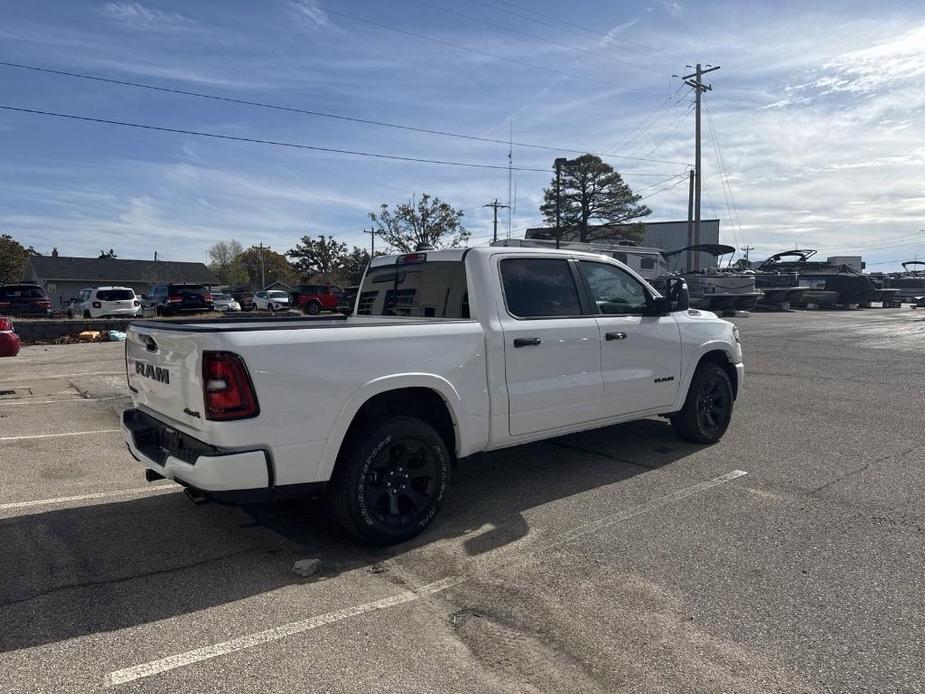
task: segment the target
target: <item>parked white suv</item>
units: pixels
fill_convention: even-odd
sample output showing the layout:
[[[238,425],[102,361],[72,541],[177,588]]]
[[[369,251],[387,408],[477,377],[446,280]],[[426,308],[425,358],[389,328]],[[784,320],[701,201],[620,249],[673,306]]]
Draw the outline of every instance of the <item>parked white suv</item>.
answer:
[[[67,312],[69,317],[97,318],[106,317],[135,317],[141,313],[141,304],[133,289],[125,287],[106,286],[81,290],[68,307]]]
[[[289,293],[279,290],[270,290],[268,291],[259,291],[254,294],[254,302],[257,310],[267,310],[271,311],[288,310],[290,305],[289,300]]]

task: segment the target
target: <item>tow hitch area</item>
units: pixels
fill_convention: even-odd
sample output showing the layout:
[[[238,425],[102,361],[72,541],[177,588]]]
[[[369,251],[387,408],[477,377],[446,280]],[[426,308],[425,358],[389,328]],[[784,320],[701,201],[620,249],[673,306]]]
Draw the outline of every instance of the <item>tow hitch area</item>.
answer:
[[[204,504],[208,502],[208,498],[196,491],[186,486],[183,491],[186,496],[196,505],[200,505]]]

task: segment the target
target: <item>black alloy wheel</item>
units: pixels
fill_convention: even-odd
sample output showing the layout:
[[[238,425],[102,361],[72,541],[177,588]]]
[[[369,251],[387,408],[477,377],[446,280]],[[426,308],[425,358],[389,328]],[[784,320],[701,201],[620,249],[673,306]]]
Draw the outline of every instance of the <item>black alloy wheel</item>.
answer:
[[[345,441],[330,483],[328,499],[333,516],[344,529],[365,542],[382,545],[405,541],[423,531],[434,519],[442,503],[449,480],[450,468],[450,454],[442,438],[430,425],[418,419],[401,414],[376,420],[370,420],[354,428],[349,440]]]
[[[716,363],[708,362],[699,366],[691,382],[683,408],[678,412],[670,416],[671,424],[677,435],[686,440],[697,443],[710,444],[719,441],[725,433],[731,421],[734,397],[731,380],[725,369]]]
[[[364,490],[368,509],[377,520],[390,527],[400,527],[415,523],[430,506],[436,493],[437,465],[435,456],[422,441],[410,439],[390,442],[375,458],[365,479]]]

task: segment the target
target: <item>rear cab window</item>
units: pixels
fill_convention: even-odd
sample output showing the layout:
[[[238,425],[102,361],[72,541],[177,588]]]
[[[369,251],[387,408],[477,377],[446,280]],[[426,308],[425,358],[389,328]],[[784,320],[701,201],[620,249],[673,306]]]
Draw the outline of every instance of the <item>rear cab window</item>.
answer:
[[[356,315],[377,316],[402,316],[428,318],[469,319],[468,284],[466,267],[463,260],[425,260],[418,262],[412,262],[372,267],[368,270],[359,291]]]

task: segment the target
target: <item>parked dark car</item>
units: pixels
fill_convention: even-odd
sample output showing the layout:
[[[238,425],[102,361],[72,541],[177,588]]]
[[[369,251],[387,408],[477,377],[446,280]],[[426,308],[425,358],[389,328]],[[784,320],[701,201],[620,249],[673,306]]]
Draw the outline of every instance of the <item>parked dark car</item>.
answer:
[[[329,311],[337,310],[343,290],[339,286],[329,285],[296,285],[290,292],[290,307],[314,316],[324,310]]]
[[[209,312],[214,310],[212,298],[206,287],[201,284],[159,283],[153,286],[142,302],[142,315],[147,316],[169,316],[193,313]]]
[[[16,316],[52,317],[51,301],[42,286],[30,284],[9,284],[0,286],[0,314]]]
[[[240,305],[242,311],[252,311],[256,308],[254,296],[255,292],[251,289],[247,288],[239,288],[232,291],[232,296]]]
[[[357,285],[344,288],[342,293],[339,298],[337,308],[339,312],[349,315],[353,313],[359,288]]]

